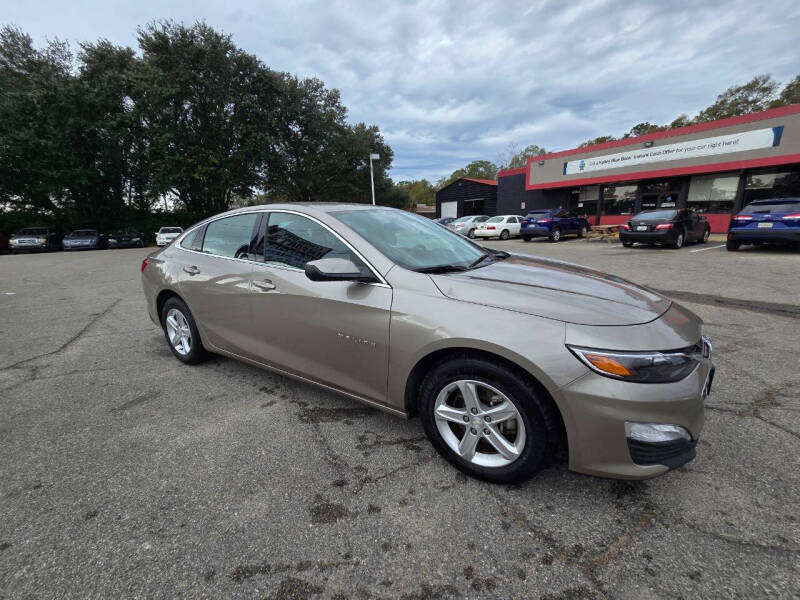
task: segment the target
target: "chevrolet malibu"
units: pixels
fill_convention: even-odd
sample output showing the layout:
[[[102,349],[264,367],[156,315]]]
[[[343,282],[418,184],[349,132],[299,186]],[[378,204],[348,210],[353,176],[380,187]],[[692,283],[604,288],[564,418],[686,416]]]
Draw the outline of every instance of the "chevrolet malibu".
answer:
[[[341,204],[294,204],[250,207],[221,214],[192,227],[168,247],[150,254],[142,264],[142,282],[151,319],[162,328],[174,357],[187,364],[198,364],[210,353],[227,356],[333,390],[402,417],[417,414],[434,448],[456,467],[472,475],[495,482],[511,482],[530,477],[546,465],[562,440],[567,445],[570,469],[586,474],[633,479],[654,477],[692,460],[704,420],[703,405],[714,377],[711,349],[699,317],[663,296],[622,279],[568,263],[486,249],[419,216],[390,208]]]

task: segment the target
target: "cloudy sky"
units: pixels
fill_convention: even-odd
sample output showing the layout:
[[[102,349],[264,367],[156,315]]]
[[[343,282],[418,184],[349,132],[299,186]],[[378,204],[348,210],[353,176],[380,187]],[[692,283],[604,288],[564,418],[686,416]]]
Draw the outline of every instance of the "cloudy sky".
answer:
[[[178,0],[72,1],[0,0],[0,22],[17,24],[40,42],[56,37],[74,42],[102,38],[135,47],[135,26],[157,19],[174,19],[188,24],[200,19],[233,35],[236,43],[275,69],[320,78],[329,86],[338,88],[353,120],[377,124],[396,154],[391,175],[396,180],[426,177],[432,181],[478,158],[496,162],[512,143],[521,148],[533,142],[550,150],[567,149],[598,135],[621,135],[637,122],[667,123],[681,113],[694,114],[728,86],[748,81],[755,74],[770,73],[782,83],[800,73],[796,35],[800,28],[800,2],[776,0],[759,3],[748,0],[723,2],[599,0],[524,2],[501,1],[353,2],[283,2]]]

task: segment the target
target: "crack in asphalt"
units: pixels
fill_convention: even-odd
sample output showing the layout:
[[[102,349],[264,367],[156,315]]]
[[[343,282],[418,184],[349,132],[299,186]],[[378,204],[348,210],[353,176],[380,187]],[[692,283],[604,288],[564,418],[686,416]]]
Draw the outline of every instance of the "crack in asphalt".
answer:
[[[700,304],[743,310],[765,314],[782,316],[791,318],[800,319],[800,306],[796,305],[725,297],[714,295],[675,290],[666,290],[651,288],[669,298]]]
[[[39,367],[28,367],[24,365],[39,359],[58,354],[64,351],[81,338],[93,325],[112,311],[123,299],[119,298],[114,301],[105,309],[94,316],[91,320],[56,349],[27,358],[6,366],[0,367],[0,371],[24,368],[33,369],[35,374],[35,370]]]

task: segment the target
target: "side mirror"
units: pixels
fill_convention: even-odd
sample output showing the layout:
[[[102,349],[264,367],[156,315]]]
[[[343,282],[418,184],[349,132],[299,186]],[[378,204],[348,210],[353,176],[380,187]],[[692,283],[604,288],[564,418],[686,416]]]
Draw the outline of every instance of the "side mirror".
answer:
[[[365,275],[362,271],[353,261],[343,258],[323,258],[305,263],[305,273],[308,278],[313,281],[347,281],[372,282],[376,280],[372,274]]]

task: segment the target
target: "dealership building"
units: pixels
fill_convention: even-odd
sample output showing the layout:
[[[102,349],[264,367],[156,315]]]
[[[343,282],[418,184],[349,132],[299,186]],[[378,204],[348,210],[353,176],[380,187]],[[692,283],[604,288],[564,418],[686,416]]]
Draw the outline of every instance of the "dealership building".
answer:
[[[472,214],[523,214],[536,210],[562,207],[586,216],[592,224],[620,224],[639,211],[660,208],[690,208],[706,216],[714,233],[726,233],[731,215],[755,199],[792,196],[800,198],[800,103],[752,114],[652,133],[647,135],[532,157],[525,168],[501,171],[496,182],[483,180],[478,188],[476,180],[457,180],[437,193],[437,216],[462,216]],[[485,193],[490,188],[497,194]]]

